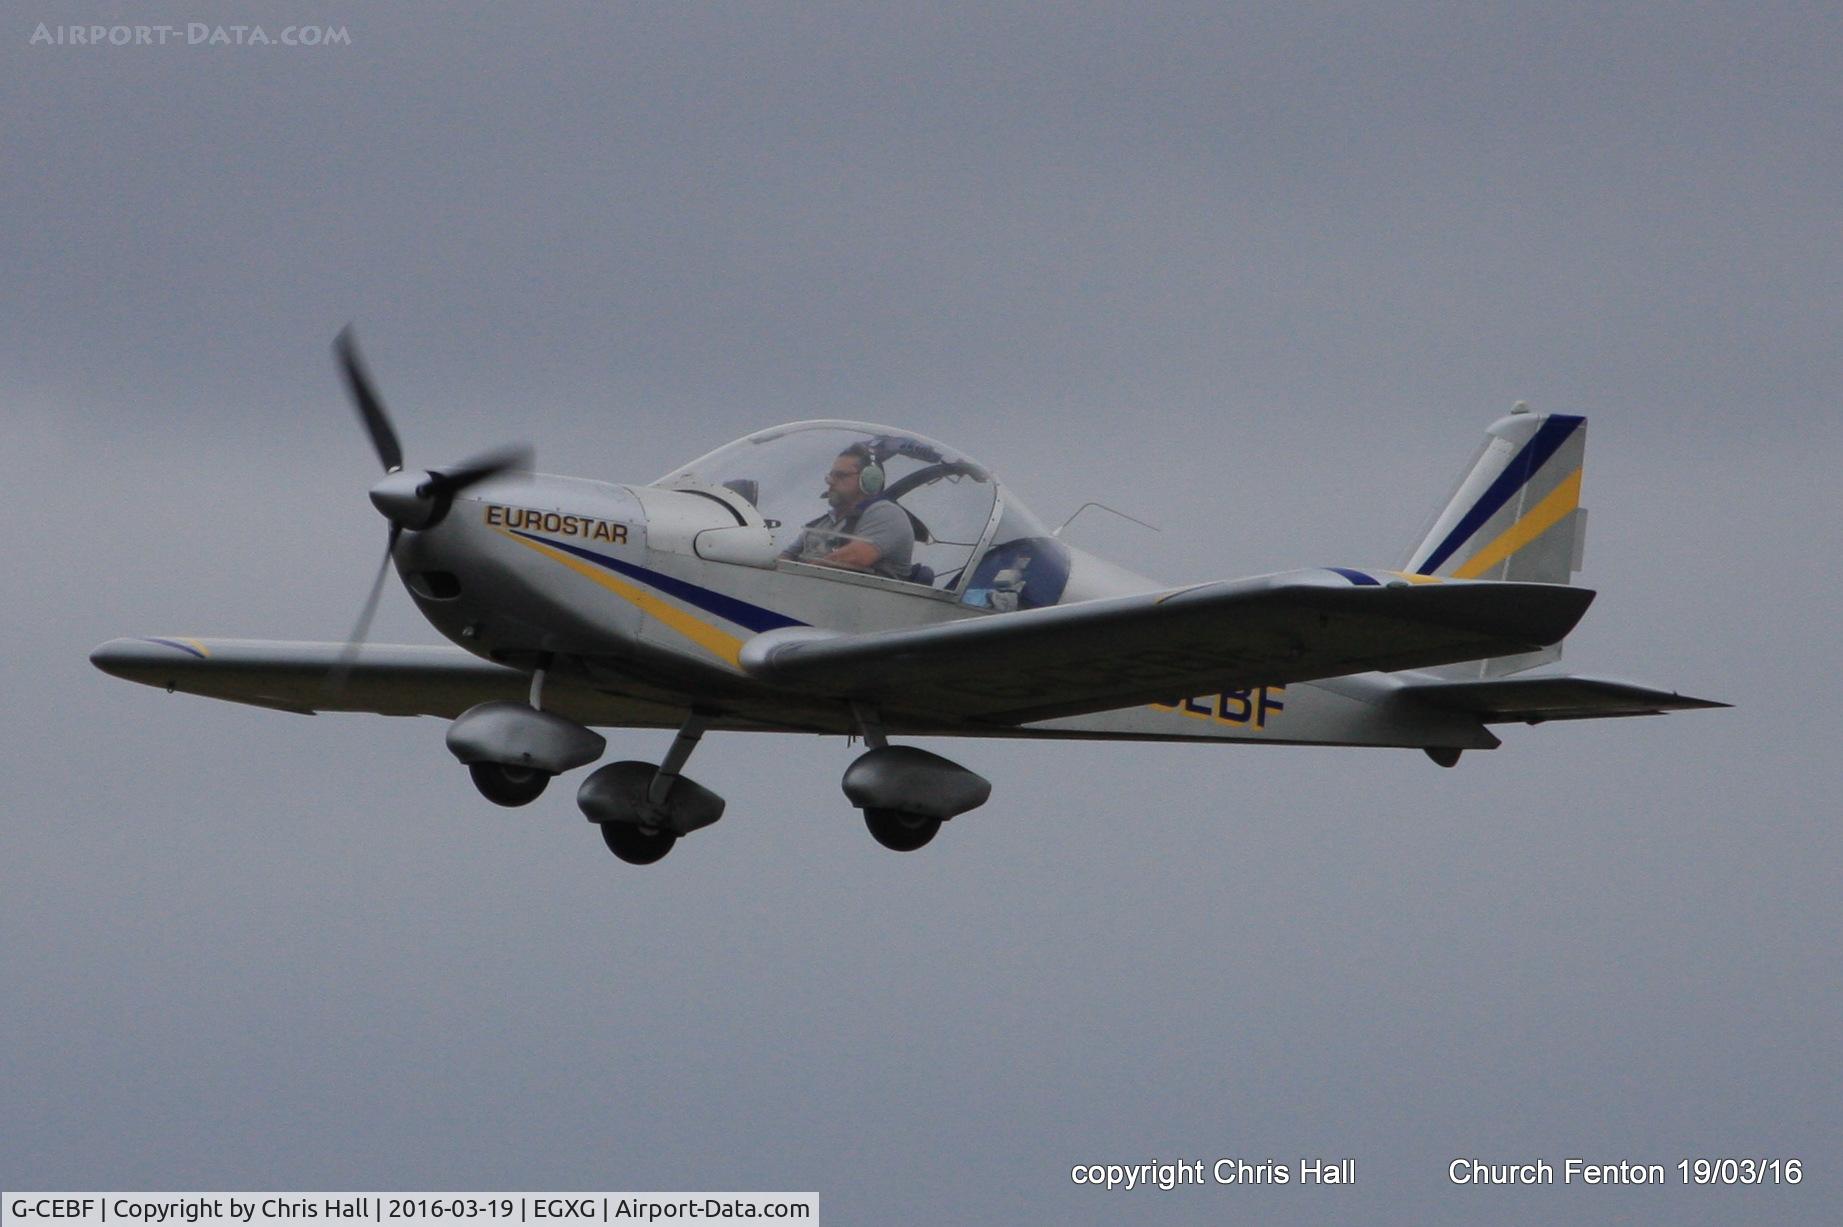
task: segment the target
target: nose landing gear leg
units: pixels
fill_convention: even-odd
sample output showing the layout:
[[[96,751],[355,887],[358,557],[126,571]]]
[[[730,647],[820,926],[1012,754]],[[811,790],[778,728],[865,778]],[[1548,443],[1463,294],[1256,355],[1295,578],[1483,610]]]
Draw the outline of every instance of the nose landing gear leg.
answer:
[[[612,763],[589,775],[578,792],[578,803],[588,820],[600,825],[605,844],[619,858],[632,864],[650,864],[666,856],[681,835],[716,822],[724,812],[724,799],[680,773],[708,726],[709,715],[694,710],[687,717],[660,765],[634,761]]]

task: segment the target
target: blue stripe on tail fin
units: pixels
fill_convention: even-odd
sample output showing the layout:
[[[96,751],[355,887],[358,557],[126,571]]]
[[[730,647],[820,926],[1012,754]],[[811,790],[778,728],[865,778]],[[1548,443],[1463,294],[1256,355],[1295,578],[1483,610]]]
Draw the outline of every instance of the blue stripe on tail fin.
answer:
[[[1573,415],[1531,413],[1523,405],[1491,425],[1484,446],[1407,560],[1405,572],[1452,578],[1566,584],[1580,568],[1586,513],[1579,503],[1586,435],[1586,418]],[[1455,667],[1475,676],[1499,676],[1558,659],[1559,644],[1536,653]]]

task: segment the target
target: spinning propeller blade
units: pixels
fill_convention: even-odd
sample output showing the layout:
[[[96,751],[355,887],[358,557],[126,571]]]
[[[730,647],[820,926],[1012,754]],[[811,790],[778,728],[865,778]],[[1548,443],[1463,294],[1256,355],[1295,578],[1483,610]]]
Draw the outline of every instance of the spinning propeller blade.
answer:
[[[400,443],[381,400],[376,394],[358,349],[352,325],[348,324],[338,334],[334,347],[349,394],[386,472],[395,472],[403,467],[403,456]]]
[[[337,697],[342,693],[361,648],[366,640],[370,624],[378,606],[396,542],[402,530],[394,523],[389,530],[386,547],[362,610],[348,637],[338,662],[326,682],[326,693],[329,698]]]
[[[534,451],[529,444],[509,444],[495,448],[464,461],[454,467],[430,471],[430,480],[427,484],[431,494],[437,496],[451,496],[487,478],[508,470],[528,470],[534,462]]]
[[[348,324],[338,335],[333,346],[343,379],[356,411],[387,474],[372,490],[372,500],[390,521],[386,549],[358,619],[326,686],[329,699],[343,691],[378,606],[395,547],[404,529],[432,528],[446,513],[453,497],[471,486],[507,470],[530,469],[535,456],[529,444],[510,444],[485,451],[451,466],[414,475],[402,472],[404,463],[401,443],[361,356],[352,326]]]

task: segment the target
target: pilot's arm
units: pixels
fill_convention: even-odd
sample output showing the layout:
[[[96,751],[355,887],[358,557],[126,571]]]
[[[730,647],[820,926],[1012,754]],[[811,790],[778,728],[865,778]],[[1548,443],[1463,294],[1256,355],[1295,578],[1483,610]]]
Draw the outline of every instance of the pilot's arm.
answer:
[[[904,579],[909,573],[916,536],[907,513],[892,502],[880,500],[866,505],[857,517],[848,538],[827,554],[825,560],[828,565],[859,571],[878,573]]]
[[[871,570],[881,556],[879,549],[867,540],[821,530],[815,527],[826,522],[827,517],[820,517],[807,525],[794,543],[781,553],[781,557],[811,564],[858,570]],[[833,542],[839,543],[833,548],[826,548]]]
[[[882,554],[877,547],[867,540],[853,539],[815,561],[825,565],[861,571],[870,571],[876,566]]]
[[[822,515],[806,523],[788,546],[781,553],[780,557],[803,562],[814,563],[819,561],[827,551],[826,546],[837,537],[833,534],[825,531],[820,527],[828,523],[830,517]]]

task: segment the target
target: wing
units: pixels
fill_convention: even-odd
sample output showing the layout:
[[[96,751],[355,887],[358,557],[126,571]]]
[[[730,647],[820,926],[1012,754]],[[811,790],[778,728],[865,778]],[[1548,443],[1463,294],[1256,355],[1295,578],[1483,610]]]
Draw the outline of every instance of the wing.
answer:
[[[358,711],[400,716],[429,715],[452,718],[475,704],[494,699],[523,700],[529,696],[529,675],[476,657],[457,647],[367,644],[359,649],[348,676],[336,692],[328,685],[345,652],[344,644],[225,639],[143,638],[111,640],[92,652],[91,662],[110,675],[165,689],[305,714],[324,711]],[[676,727],[683,714],[643,701],[574,686],[561,679],[545,690],[544,706],[588,724]]]
[[[1276,575],[964,620],[922,628],[842,636],[809,628],[784,628],[755,637],[741,651],[742,666],[765,681],[809,693],[873,702],[884,715],[1014,724],[1181,697],[1377,670],[1396,670],[1524,652],[1557,641],[1575,625],[1595,593],[1562,585],[1450,581],[1386,586],[1365,573],[1323,570]]]
[[[1609,679],[1567,675],[1407,685],[1401,693],[1439,708],[1475,715],[1485,724],[1519,722],[1534,724],[1550,720],[1601,718],[1661,714],[1669,711],[1726,707],[1730,705]]]

